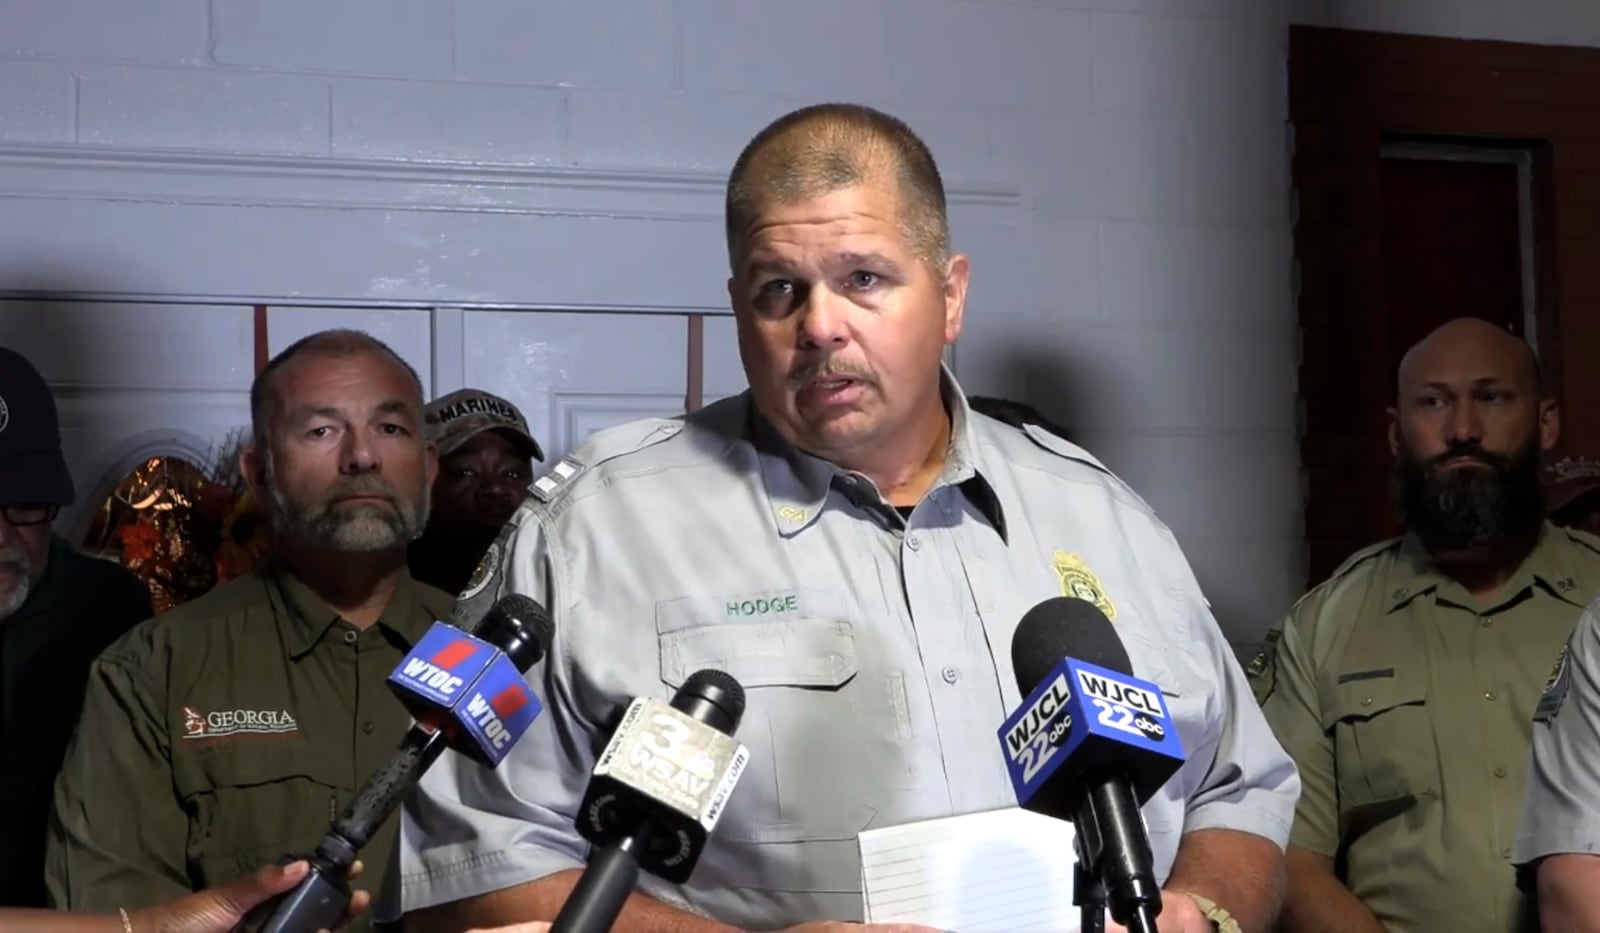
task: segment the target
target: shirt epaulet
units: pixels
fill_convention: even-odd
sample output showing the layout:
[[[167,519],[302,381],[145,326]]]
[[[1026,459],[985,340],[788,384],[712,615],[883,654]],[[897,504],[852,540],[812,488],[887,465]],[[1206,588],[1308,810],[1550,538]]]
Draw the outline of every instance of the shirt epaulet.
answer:
[[[565,456],[529,486],[529,494],[545,504],[552,503],[571,487],[573,481],[601,464],[658,444],[675,436],[683,430],[684,422],[680,419],[643,419],[596,432],[577,450]]]
[[[1577,529],[1563,528],[1561,530],[1569,540],[1581,547],[1595,554],[1600,557],[1600,537]]]
[[[1289,615],[1294,615],[1304,603],[1314,597],[1327,592],[1339,580],[1347,576],[1374,558],[1397,549],[1405,539],[1396,537],[1377,542],[1357,550],[1348,557],[1324,580],[1313,586],[1295,600],[1288,610]]]
[[[1037,425],[1025,424],[1020,430],[1038,446],[1059,457],[1085,465],[1104,475],[1114,485],[1128,496],[1139,509],[1154,517],[1154,510],[1120,477],[1087,451],[1067,440]]]

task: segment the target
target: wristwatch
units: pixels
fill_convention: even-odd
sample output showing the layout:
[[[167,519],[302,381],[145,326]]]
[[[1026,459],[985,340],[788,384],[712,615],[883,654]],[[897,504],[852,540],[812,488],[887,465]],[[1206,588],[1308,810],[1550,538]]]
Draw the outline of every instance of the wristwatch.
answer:
[[[1219,933],[1243,933],[1237,921],[1224,909],[1208,898],[1201,895],[1188,892],[1183,892],[1193,900],[1202,913],[1211,923],[1212,928]]]

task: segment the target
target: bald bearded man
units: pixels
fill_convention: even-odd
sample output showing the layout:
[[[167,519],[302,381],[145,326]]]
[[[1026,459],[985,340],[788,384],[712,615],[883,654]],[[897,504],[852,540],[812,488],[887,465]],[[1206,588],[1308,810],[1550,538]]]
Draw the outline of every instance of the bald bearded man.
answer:
[[[1544,394],[1536,357],[1523,341],[1479,319],[1457,319],[1436,330],[1408,352],[1399,367],[1397,400],[1389,415],[1398,504],[1409,534],[1360,551],[1296,604],[1249,671],[1270,724],[1299,767],[1303,784],[1288,854],[1289,883],[1282,924],[1292,931],[1538,930],[1535,912],[1516,887],[1512,855],[1535,706],[1554,661],[1600,581],[1600,539],[1544,522],[1539,460],[1559,438],[1559,413]]]

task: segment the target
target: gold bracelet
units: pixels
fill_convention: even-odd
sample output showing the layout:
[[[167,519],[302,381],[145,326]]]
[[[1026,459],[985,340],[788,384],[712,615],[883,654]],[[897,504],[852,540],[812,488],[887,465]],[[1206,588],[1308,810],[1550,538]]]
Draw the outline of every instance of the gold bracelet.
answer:
[[[118,911],[121,921],[124,933],[134,933],[132,924],[128,913],[125,908],[119,907]]]
[[[1210,920],[1219,933],[1241,933],[1241,929],[1237,921],[1232,917],[1230,913],[1210,899],[1203,896],[1189,892],[1182,892],[1192,899],[1205,917]]]

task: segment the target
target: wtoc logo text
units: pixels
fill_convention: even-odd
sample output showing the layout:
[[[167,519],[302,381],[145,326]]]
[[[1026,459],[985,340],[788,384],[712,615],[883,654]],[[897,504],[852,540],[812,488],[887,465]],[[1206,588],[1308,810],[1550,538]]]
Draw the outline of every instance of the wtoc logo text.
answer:
[[[1059,753],[1060,746],[1071,727],[1071,718],[1065,707],[1071,695],[1066,672],[1061,672],[1006,735],[1007,752],[1014,762],[1020,762],[1023,768],[1022,779],[1024,783],[1031,781],[1043,766]]]
[[[482,728],[484,734],[496,749],[503,749],[514,738],[502,721],[528,704],[529,696],[514,684],[491,698],[485,698],[482,693],[474,692],[466,708],[467,715]]]
[[[449,670],[458,666],[475,652],[475,646],[469,641],[450,641],[430,659],[415,657],[408,658],[402,670],[402,676],[435,691],[444,696],[452,696],[463,686],[464,680]]]
[[[716,776],[716,765],[709,752],[692,741],[695,729],[674,712],[655,712],[645,718],[628,752],[628,763],[641,773],[662,783],[677,793],[697,802],[703,798]]]
[[[1099,712],[1097,723],[1141,738],[1157,740],[1164,738],[1166,730],[1161,721],[1165,718],[1159,696],[1137,685],[1078,670],[1077,674],[1082,695],[1091,701]]]

